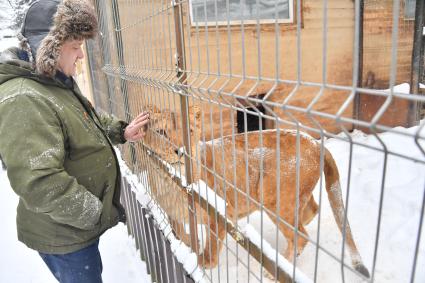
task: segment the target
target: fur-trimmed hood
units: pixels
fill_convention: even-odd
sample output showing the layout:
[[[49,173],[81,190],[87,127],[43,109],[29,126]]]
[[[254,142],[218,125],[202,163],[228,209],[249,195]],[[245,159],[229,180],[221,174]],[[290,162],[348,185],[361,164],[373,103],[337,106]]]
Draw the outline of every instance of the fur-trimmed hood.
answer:
[[[95,11],[93,7],[88,0],[66,0],[62,1],[54,0],[39,0],[32,4],[29,9],[25,18],[21,33],[21,45],[29,54],[30,59],[34,56],[34,51],[31,45],[39,45],[36,50],[35,67],[38,73],[48,77],[52,77],[56,74],[58,61],[61,47],[64,42],[68,40],[80,39],[89,39],[95,37],[98,31],[98,23]],[[41,23],[41,25],[35,33],[27,25],[35,23]],[[52,11],[55,12],[52,18],[47,20],[42,18],[51,15]],[[49,21],[52,26],[48,26]]]

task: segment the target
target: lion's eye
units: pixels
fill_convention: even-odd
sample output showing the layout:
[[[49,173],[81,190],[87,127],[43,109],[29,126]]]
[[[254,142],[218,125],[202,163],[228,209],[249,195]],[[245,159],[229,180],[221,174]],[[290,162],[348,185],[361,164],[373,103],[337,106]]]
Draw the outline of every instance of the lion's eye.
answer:
[[[163,137],[168,137],[166,131],[162,129],[159,129],[155,131],[160,135],[165,136]]]

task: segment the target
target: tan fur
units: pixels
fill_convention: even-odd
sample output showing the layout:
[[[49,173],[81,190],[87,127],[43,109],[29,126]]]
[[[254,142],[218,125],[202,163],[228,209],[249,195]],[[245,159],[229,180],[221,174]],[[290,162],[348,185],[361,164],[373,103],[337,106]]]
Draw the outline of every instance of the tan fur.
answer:
[[[271,219],[276,223],[288,242],[284,255],[288,260],[292,260],[294,256],[295,235],[292,227],[297,227],[300,234],[297,238],[297,256],[301,253],[307,243],[306,237],[308,236],[305,226],[317,215],[318,207],[312,195],[313,190],[320,177],[320,155],[321,147],[319,143],[306,135],[302,134],[299,140],[299,152],[297,152],[297,137],[294,131],[281,130],[279,135],[275,129],[261,132],[252,132],[225,137],[204,143],[200,143],[197,151],[195,146],[191,148],[194,157],[198,151],[201,167],[195,166],[195,180],[199,178],[205,181],[209,187],[215,189],[221,198],[225,198],[228,204],[227,213],[230,220],[235,221],[261,208],[254,203],[261,202],[267,210],[275,213],[268,213]],[[226,231],[222,223],[209,218],[205,212],[197,205],[197,211],[198,223],[204,223],[209,227],[204,250],[199,256],[198,262],[208,268],[216,266]],[[341,190],[339,184],[339,174],[334,160],[329,151],[325,149],[324,156],[324,172],[329,201],[339,229],[343,232],[344,208]],[[347,220],[345,229],[346,243],[352,257],[352,263],[356,270],[368,278],[369,274],[363,264],[351,233],[350,227]],[[177,219],[172,223],[179,237],[188,242],[189,237],[179,225]],[[297,159],[299,163],[299,202],[298,211],[296,210],[297,188]],[[199,139],[199,129],[193,129],[191,138],[193,143]],[[181,145],[181,140],[173,140],[172,136],[166,137],[177,147]],[[279,177],[279,205],[277,208],[277,177]],[[277,221],[275,212],[279,213],[280,221]],[[192,111],[192,115],[199,117],[196,111]],[[215,171],[215,176],[205,168]],[[246,167],[246,158],[248,158],[248,167]],[[245,151],[247,147],[248,153],[247,157]],[[246,195],[250,197],[249,202]],[[165,159],[170,157],[165,155]]]
[[[143,142],[151,148],[169,163],[173,164],[181,161],[181,159],[176,152],[183,146],[183,138],[182,121],[180,113],[173,112],[167,109],[162,109],[162,110],[155,106],[150,105],[145,107],[145,111],[150,112],[150,122],[147,126],[148,130]],[[196,139],[193,133],[199,133],[193,126],[194,122],[190,124],[190,138],[193,148],[195,148],[200,138]],[[197,116],[199,120],[199,109],[196,107],[190,107],[189,116],[193,118]]]

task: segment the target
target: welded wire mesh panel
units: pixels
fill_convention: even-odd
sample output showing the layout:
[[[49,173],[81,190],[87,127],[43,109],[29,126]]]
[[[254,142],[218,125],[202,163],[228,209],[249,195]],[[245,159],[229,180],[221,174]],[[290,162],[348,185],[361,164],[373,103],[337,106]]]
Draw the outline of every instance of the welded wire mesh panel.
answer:
[[[174,253],[195,281],[226,282],[423,282],[425,258],[423,224],[425,188],[424,123],[420,124],[420,113],[424,99],[419,82],[423,76],[423,37],[416,31],[423,28],[423,3],[414,1],[290,0],[220,0],[150,1],[106,0],[95,2],[101,25],[100,52],[96,54],[107,79],[102,89],[93,82],[98,107],[129,120],[142,111],[149,111],[151,119],[145,141],[121,147],[124,159],[142,187],[143,195],[136,198],[152,215],[171,245],[186,246],[194,253]],[[144,239],[134,219],[130,233]]]

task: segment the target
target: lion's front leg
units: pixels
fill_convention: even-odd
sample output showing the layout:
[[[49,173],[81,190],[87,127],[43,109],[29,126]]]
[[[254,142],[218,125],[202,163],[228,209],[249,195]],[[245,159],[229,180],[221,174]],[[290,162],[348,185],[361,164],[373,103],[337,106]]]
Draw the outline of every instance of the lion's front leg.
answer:
[[[203,252],[198,256],[198,264],[199,264],[206,268],[213,268],[217,266],[218,262],[219,255],[222,247],[224,238],[226,234],[225,228],[223,224],[218,220],[218,226],[215,222],[215,219],[209,218],[209,225],[206,225],[207,229],[206,230],[206,239]]]

